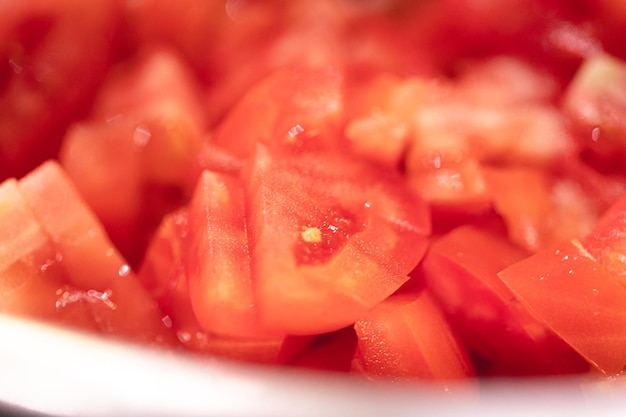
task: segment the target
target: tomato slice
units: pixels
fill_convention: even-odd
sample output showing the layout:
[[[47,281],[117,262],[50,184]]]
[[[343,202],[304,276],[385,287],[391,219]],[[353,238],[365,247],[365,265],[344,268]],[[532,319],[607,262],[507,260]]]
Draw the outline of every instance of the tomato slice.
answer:
[[[452,323],[458,331],[462,341],[480,360],[480,372],[484,374],[517,375],[534,375],[582,372],[586,370],[586,363],[519,303],[511,292],[497,276],[498,272],[506,267],[527,257],[527,252],[513,244],[500,234],[470,225],[464,225],[453,230],[433,243],[421,265],[426,285],[441,303]]]
[[[353,368],[373,379],[390,379],[394,380],[421,379],[444,381],[461,380],[474,375],[473,367],[466,352],[437,304],[425,290],[415,294],[394,295],[374,307],[355,323],[354,327],[358,338],[357,350],[353,363]]]
[[[616,275],[593,257],[582,246],[578,240],[563,243],[554,248],[541,251],[531,257],[514,264],[500,272],[499,276],[503,281],[528,308],[560,337],[577,351],[601,372],[611,375],[623,372],[626,362],[626,336],[623,330],[626,325],[626,314],[623,308],[626,302],[626,288],[616,279]]]
[[[407,275],[423,257],[430,228],[429,214],[422,200],[402,186],[402,180],[392,172],[331,152],[294,154],[272,153],[259,145],[255,158],[247,169],[248,218],[253,286],[262,319],[269,327],[295,334],[322,333],[339,329],[352,323],[368,309],[391,294],[408,279]]]

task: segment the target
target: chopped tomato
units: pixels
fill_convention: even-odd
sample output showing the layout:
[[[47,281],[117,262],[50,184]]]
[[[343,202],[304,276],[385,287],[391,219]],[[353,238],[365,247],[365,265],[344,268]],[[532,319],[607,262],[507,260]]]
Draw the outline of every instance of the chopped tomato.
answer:
[[[336,68],[295,67],[278,70],[252,87],[228,114],[217,130],[212,142],[240,157],[248,156],[254,153],[257,141],[263,142],[266,146],[296,148],[303,147],[337,147],[336,143],[326,143],[335,139],[343,109],[343,75],[340,69]],[[237,137],[236,142],[231,139]]]
[[[598,218],[602,209],[576,180],[532,167],[484,167],[483,174],[492,197],[496,212],[501,215],[507,225],[509,239],[532,252],[567,239],[584,236],[589,232]]]
[[[65,282],[64,272],[60,266],[61,255],[56,249],[34,215],[20,189],[18,181],[11,179],[0,184],[0,311],[13,313],[41,319],[54,320],[79,327],[95,328],[86,313],[73,311],[70,314],[71,309],[57,308],[57,304],[60,299],[58,291]]]
[[[250,265],[250,254],[247,231],[244,186],[242,182],[236,178],[205,171],[201,176],[188,209],[189,227],[183,256],[189,289],[190,298],[197,320],[206,331],[214,334],[244,338],[265,338],[269,336],[260,323],[254,297]]]
[[[211,326],[206,326],[207,318],[203,311],[197,316],[193,306],[190,291],[193,286],[188,282],[184,252],[187,246],[185,241],[195,229],[190,229],[189,216],[186,208],[165,216],[152,241],[139,272],[139,278],[153,298],[157,301],[181,345],[187,350],[254,363],[275,363],[279,357],[286,361],[301,347],[293,348],[283,354],[284,337],[253,338],[225,336],[221,334],[212,332],[216,327],[214,323],[209,322]],[[241,328],[228,327],[233,323],[241,322],[246,312],[239,317],[217,326],[217,330],[227,329],[221,333],[242,335]],[[207,237],[198,229],[199,234],[195,238],[201,241]],[[198,192],[196,205],[202,202],[203,192]],[[191,279],[197,280],[201,277],[191,271]],[[234,303],[242,300],[234,299],[233,306],[240,307]],[[212,305],[212,311],[220,311]],[[204,189],[200,182],[199,191]],[[242,323],[250,329],[249,323]],[[199,321],[205,321],[204,326]]]
[[[598,221],[594,226],[592,231],[581,240],[583,246],[590,256],[595,260],[604,265],[608,271],[614,274],[614,279],[626,286],[624,262],[626,254],[626,195],[624,195],[612,205]]]
[[[204,140],[204,129],[198,99],[194,93],[194,82],[184,62],[170,51],[163,49],[148,50],[134,62],[124,64],[110,76],[98,97],[90,119],[72,126],[65,137],[59,159],[79,190],[102,221],[113,240],[133,266],[138,264],[152,234],[158,225],[163,215],[183,205],[189,198],[195,182],[197,159]]]
[[[623,331],[626,321],[623,307],[626,302],[626,289],[616,278],[615,272],[608,269],[603,263],[599,262],[583,247],[579,241],[574,240],[565,242],[553,248],[543,250],[531,257],[508,267],[499,273],[501,279],[532,312],[566,342],[599,370],[610,375],[623,372],[626,361],[626,337]]]
[[[466,352],[438,306],[425,290],[417,294],[394,295],[372,309],[356,322],[354,326],[358,338],[357,349],[353,363],[353,368],[371,378],[397,380],[424,379],[446,382],[463,379],[474,374],[473,367]]]
[[[89,105],[109,65],[115,41],[116,18],[116,7],[112,1],[95,1],[88,4],[79,0],[64,0],[52,2],[44,0],[35,0],[27,3],[1,2],[0,10],[0,180],[13,176],[20,177],[57,152],[64,130],[73,119],[80,116]]]
[[[66,175],[56,162],[47,162],[17,182],[9,180],[2,186],[6,193],[12,193],[13,197],[5,210],[13,216],[26,216],[21,223],[31,225],[18,235],[21,245],[11,248],[11,242],[5,242],[7,253],[13,255],[5,261],[6,286],[3,292],[23,292],[24,298],[34,289],[33,300],[16,305],[18,312],[38,301],[42,304],[33,313],[49,319],[55,310],[61,311],[60,317],[78,315],[78,325],[97,329],[103,333],[153,344],[171,344],[173,340],[170,332],[161,321],[162,316],[156,304],[140,285],[131,269],[108,239],[101,224],[80,197]]]
[[[589,149],[605,169],[608,165],[624,174],[623,159],[626,154],[626,143],[624,139],[626,132],[626,96],[623,92],[626,85],[626,61],[605,54],[598,54],[588,58],[578,71],[572,82],[569,86],[564,97],[564,110],[571,118],[574,126],[577,130],[584,147]]]
[[[259,146],[255,159],[247,170],[248,220],[253,278],[258,305],[263,320],[268,326],[291,333],[304,334],[332,331],[349,325],[367,310],[395,291],[408,279],[407,275],[423,256],[430,227],[427,209],[419,197],[402,187],[400,180],[393,172],[379,169],[375,166],[330,153],[275,154]]]
[[[504,236],[468,225],[456,228],[436,241],[429,250],[421,266],[427,286],[442,304],[465,345],[481,358],[481,373],[516,375],[554,374],[580,372],[586,368],[584,362],[524,308],[500,280],[497,275],[500,270],[527,257],[527,252],[508,241]]]
[[[178,51],[194,68],[198,72],[205,71],[210,64],[210,57],[209,50],[213,45],[217,29],[221,27],[226,23],[225,8],[224,2],[217,1],[191,0],[180,1],[174,0],[138,0],[132,1],[116,0],[120,5],[121,20],[124,25],[124,53],[131,54],[136,50],[146,46],[163,45]]]
[[[234,360],[366,374],[371,379],[444,379],[496,376],[572,374],[598,368],[594,375],[623,373],[625,343],[622,338],[626,248],[626,93],[626,44],[623,40],[626,9],[618,0],[442,0],[438,1],[268,0],[125,0],[0,2],[0,311],[64,323],[87,331]]]

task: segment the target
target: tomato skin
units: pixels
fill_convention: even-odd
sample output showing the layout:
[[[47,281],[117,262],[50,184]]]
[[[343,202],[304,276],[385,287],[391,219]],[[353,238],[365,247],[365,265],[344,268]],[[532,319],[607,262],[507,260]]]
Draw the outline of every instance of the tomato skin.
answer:
[[[407,275],[423,256],[430,227],[430,219],[424,203],[416,196],[401,187],[395,174],[342,156],[329,153],[275,154],[259,146],[256,157],[247,170],[248,218],[254,288],[262,319],[266,325],[288,333],[311,334],[332,331],[349,325],[367,310],[397,289],[408,279]]]
[[[494,232],[467,225],[456,228],[433,243],[420,266],[425,285],[429,288],[440,302],[465,345],[484,362],[480,371],[487,374],[514,375],[539,375],[584,372],[587,364],[522,306],[498,277],[498,272],[508,266],[526,258],[529,253],[510,242],[503,236]]]
[[[370,310],[360,319],[354,325],[358,340],[357,351],[353,360],[353,368],[373,379],[407,380],[416,379],[438,380],[443,383],[447,381],[464,379],[474,375],[474,371],[468,356],[433,298],[424,290],[417,294],[411,293],[393,295]]]
[[[567,241],[554,248],[541,251],[529,258],[514,264],[500,272],[499,276],[503,281],[530,310],[559,336],[576,350],[596,368],[607,375],[613,375],[623,372],[625,362],[626,338],[623,331],[626,321],[623,306],[626,301],[626,290],[611,271],[591,256],[582,246],[579,241]]]

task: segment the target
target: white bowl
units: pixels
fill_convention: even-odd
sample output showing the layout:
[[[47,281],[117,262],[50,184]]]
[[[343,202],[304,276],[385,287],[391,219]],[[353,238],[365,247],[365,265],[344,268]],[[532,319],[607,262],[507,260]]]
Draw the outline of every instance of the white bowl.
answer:
[[[480,395],[462,385],[444,392],[427,383],[402,385],[366,383],[348,376],[255,366],[180,354],[174,354],[108,340],[22,319],[0,315],[0,411],[15,415],[76,416],[240,416],[253,417],[322,416],[379,417],[436,415],[491,416],[620,416],[626,415],[626,387],[619,383],[592,383],[585,378],[528,380],[498,380],[480,381]]]

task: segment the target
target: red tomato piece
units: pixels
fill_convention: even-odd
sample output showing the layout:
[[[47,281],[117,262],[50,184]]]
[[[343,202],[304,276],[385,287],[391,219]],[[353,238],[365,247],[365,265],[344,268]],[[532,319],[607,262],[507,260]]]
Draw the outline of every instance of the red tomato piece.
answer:
[[[590,7],[579,2],[574,3],[560,0],[553,0],[538,2],[531,0],[514,0],[504,4],[496,1],[444,0],[417,9],[414,19],[413,30],[414,48],[425,48],[438,69],[448,72],[457,70],[459,64],[469,59],[483,58],[505,54],[518,56],[527,61],[539,64],[551,73],[565,82],[575,70],[581,59],[580,53],[573,54],[570,50],[566,51],[562,42],[555,41],[551,36],[555,26],[567,24],[577,29],[584,28],[581,22],[590,15]]]
[[[614,279],[626,286],[624,260],[626,256],[626,193],[612,205],[608,209],[595,225],[591,233],[581,240],[583,246],[590,256],[605,266],[608,271],[614,273]]]
[[[546,170],[530,167],[504,166],[506,167],[483,167],[482,171],[490,194],[492,195],[495,211],[502,216],[507,226],[509,238],[517,244],[533,252],[567,239],[581,237],[590,232],[602,208],[594,200],[593,191],[587,192],[576,179],[563,175],[557,175]]]
[[[156,304],[142,287],[130,267],[109,240],[101,224],[79,195],[71,182],[60,166],[55,162],[49,161],[36,169],[20,180],[19,185],[20,191],[40,226],[56,250],[68,283],[85,293],[88,297],[78,297],[69,292],[67,297],[80,302],[91,296],[104,302],[89,306],[101,332],[148,343],[170,344],[173,340],[170,332],[162,322],[162,315]]]
[[[394,295],[374,307],[354,324],[358,340],[357,349],[353,363],[353,369],[373,379],[407,380],[416,379],[436,380],[445,384],[455,380],[460,380],[473,376],[474,371],[467,352],[463,348],[439,307],[425,290],[417,294]]]
[[[626,336],[623,330],[626,325],[626,314],[623,307],[626,302],[626,290],[616,277],[615,273],[606,268],[604,264],[594,259],[580,243],[576,240],[565,242],[554,248],[541,251],[531,257],[514,264],[499,273],[499,277],[528,308],[560,337],[577,351],[595,367],[602,372],[609,375],[622,373],[626,364]]]
[[[191,231],[187,209],[183,208],[164,217],[149,247],[139,272],[139,278],[167,316],[172,328],[181,344],[185,349],[195,352],[212,354],[221,357],[255,363],[275,363],[282,354],[284,341],[283,337],[276,337],[261,339],[230,337],[212,333],[199,323],[192,304],[184,259],[184,252],[188,245],[186,241]],[[285,360],[297,351],[299,347],[292,352],[285,353]]]
[[[189,288],[190,298],[197,320],[207,332],[219,335],[244,338],[268,338],[268,333],[261,327],[253,294],[246,220],[244,184],[236,178],[208,171],[204,171],[201,175],[193,197],[188,207],[189,228],[183,255]]]
[[[115,43],[116,15],[117,10],[113,1],[95,1],[88,4],[79,0],[64,0],[52,2],[44,0],[34,0],[27,3],[1,2],[0,10],[0,180],[12,176],[21,177],[46,159],[53,157],[58,151],[63,131],[71,121],[82,113],[95,93],[97,86],[108,67]]]
[[[482,361],[480,372],[489,374],[520,375],[532,375],[582,372],[586,369],[585,364],[575,353],[523,307],[497,276],[498,272],[506,267],[527,257],[527,252],[516,246],[502,236],[495,233],[468,225],[456,228],[436,241],[431,247],[421,265],[426,285],[439,300],[464,343]]]
[[[183,2],[175,0],[145,0],[131,1],[119,0],[124,24],[122,33],[125,48],[131,49],[127,53],[134,53],[133,48],[140,48],[147,45],[164,44],[175,49],[184,56],[186,61],[191,62],[197,71],[206,71],[206,67],[210,65],[208,47],[213,45],[217,29],[226,24],[225,2],[198,0],[187,0]]]
[[[51,240],[36,218],[23,194],[17,181],[9,180],[0,186],[0,204],[3,208],[0,217],[1,231],[0,244],[2,256],[0,260],[0,310],[33,318],[42,319],[84,330],[97,331],[118,336],[129,337],[130,333],[120,328],[119,323],[124,323],[123,315],[127,314],[128,307],[134,305],[134,300],[119,303],[119,292],[115,289],[114,305],[109,297],[114,291],[99,292],[93,289],[83,290],[75,285],[69,284],[63,254]],[[143,328],[137,333],[138,341],[145,332],[146,322],[136,323]],[[135,296],[134,292],[130,292],[130,296]],[[153,340],[142,340],[148,342]]]
[[[402,180],[395,173],[336,154],[329,153],[275,154],[259,146],[255,159],[247,169],[248,219],[252,274],[254,289],[262,319],[269,327],[295,334],[311,334],[331,331],[350,325],[367,310],[391,294],[407,280],[407,275],[422,258],[430,228],[429,213],[421,199],[402,186]]]
[[[347,139],[347,144],[355,154],[376,161],[392,168],[400,167],[410,140],[410,128],[408,120],[424,88],[421,82],[405,83],[396,77],[386,74],[381,75],[366,83],[359,84],[359,88],[349,92],[346,105],[347,123],[344,133]]]
[[[626,154],[626,142],[624,138],[626,134],[626,96],[623,92],[626,85],[626,62],[606,54],[598,54],[586,60],[576,74],[565,93],[563,105],[563,110],[571,119],[585,148],[589,149],[603,166],[609,165],[623,173],[623,159]]]
[[[407,174],[411,187],[422,194],[425,200],[429,202],[432,208],[434,217],[452,217],[462,214],[475,214],[487,211],[490,207],[490,198],[485,180],[480,166],[476,158],[454,149],[429,150],[423,151],[414,146],[409,151],[406,157]]]
[[[231,110],[218,128],[213,140],[215,144],[229,151],[236,156],[245,157],[254,153],[257,141],[263,142],[266,146],[296,148],[303,147],[337,147],[333,140],[343,113],[343,74],[338,68],[295,67],[278,70],[253,86],[246,94]]]
[[[64,167],[84,197],[102,221],[115,244],[134,266],[138,263],[148,243],[149,238],[158,225],[163,215],[179,207],[188,200],[196,180],[198,156],[204,141],[204,128],[198,100],[195,96],[194,80],[184,61],[166,49],[156,49],[145,52],[134,61],[123,66],[113,73],[103,87],[96,103],[90,120],[74,125],[66,134],[59,158]]]

